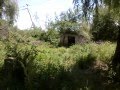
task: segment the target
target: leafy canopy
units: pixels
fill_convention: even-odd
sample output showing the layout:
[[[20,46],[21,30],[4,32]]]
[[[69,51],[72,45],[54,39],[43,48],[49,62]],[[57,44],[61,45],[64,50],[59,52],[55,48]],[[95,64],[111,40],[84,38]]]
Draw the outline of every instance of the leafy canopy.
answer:
[[[12,24],[16,18],[18,10],[17,11],[18,7],[16,0],[0,0],[0,19],[3,19],[8,20],[9,23]]]
[[[96,15],[98,15],[98,8],[100,6],[104,6],[102,7],[108,6],[108,7],[110,11],[115,13],[115,15],[116,13],[118,17],[120,14],[120,0],[73,0],[74,5],[78,7],[81,6],[82,6],[82,10],[85,16],[86,17],[90,15],[90,12],[96,11],[94,12],[97,13]]]

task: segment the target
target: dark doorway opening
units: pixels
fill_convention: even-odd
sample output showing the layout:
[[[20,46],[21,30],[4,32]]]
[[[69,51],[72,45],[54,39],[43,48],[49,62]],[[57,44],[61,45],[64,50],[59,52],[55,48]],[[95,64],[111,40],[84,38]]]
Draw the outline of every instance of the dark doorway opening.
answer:
[[[74,45],[75,43],[75,37],[73,36],[68,36],[68,46]]]

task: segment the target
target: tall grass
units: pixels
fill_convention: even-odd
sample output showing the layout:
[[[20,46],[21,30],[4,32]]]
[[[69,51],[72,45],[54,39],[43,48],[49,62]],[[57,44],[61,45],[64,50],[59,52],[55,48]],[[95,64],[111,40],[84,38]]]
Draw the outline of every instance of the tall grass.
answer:
[[[33,56],[36,52],[32,53],[29,53],[33,51],[32,50],[28,50],[30,49],[30,45],[20,44],[18,44],[18,48],[14,50],[13,48],[12,53],[10,49],[8,54],[12,54],[15,58],[16,57],[20,57],[18,58],[23,61],[26,60],[29,62],[30,60],[34,58],[34,60],[30,66],[28,67],[27,67],[29,80],[29,87],[33,90],[39,90],[37,89],[46,90],[77,90],[81,89],[82,90],[86,90],[90,89],[91,90],[96,90],[99,86],[99,89],[103,89],[105,88],[103,84],[107,82],[104,79],[103,81],[103,76],[106,76],[102,73],[101,75],[101,71],[97,72],[95,70],[91,71],[89,71],[90,68],[88,67],[92,67],[92,62],[96,61],[100,61],[106,64],[108,64],[111,60],[112,55],[113,57],[115,46],[117,46],[113,43],[107,42],[105,42],[100,44],[92,43],[71,46],[70,48],[61,47],[57,48],[53,47],[50,45],[44,45],[46,44],[36,46],[37,52],[37,56],[31,57],[31,55]],[[30,57],[28,58],[23,58],[27,56],[26,55],[25,52],[31,54]],[[5,52],[6,52],[4,48],[1,46],[1,48],[0,53]],[[4,55],[0,57],[0,59],[4,59]],[[28,47],[28,49],[26,52],[25,46],[26,47]],[[17,54],[17,56],[15,54],[15,52],[19,52]],[[1,42],[0,41],[1,45],[3,45],[5,45]]]

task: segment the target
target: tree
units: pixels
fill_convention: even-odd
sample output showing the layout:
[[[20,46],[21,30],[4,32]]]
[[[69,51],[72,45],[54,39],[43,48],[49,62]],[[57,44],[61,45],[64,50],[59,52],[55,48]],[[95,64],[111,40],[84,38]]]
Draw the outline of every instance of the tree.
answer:
[[[67,10],[69,11],[63,12],[62,12],[56,20],[55,22],[55,26],[57,29],[61,34],[73,31],[76,32],[79,30],[80,30],[80,22],[79,21],[80,15],[78,15],[78,12],[77,14],[76,9],[72,10],[72,9]]]
[[[76,34],[80,33],[79,34],[84,36],[83,33],[87,32],[85,33],[90,32],[85,29],[88,29],[84,27],[86,23],[83,21],[81,21],[82,19],[81,13],[78,12],[78,9],[69,9],[68,11],[64,12],[63,12],[58,16],[55,17],[57,18],[53,21],[49,21],[47,27],[47,29],[53,29],[57,31],[61,34],[70,33],[78,33]]]
[[[8,24],[13,24],[14,20],[16,19],[17,13],[18,9],[17,11],[18,7],[16,6],[18,6],[16,1],[14,0],[0,0],[0,19],[4,19],[8,21],[10,23]]]
[[[100,40],[105,41],[103,40],[107,41],[105,40],[112,41],[116,41],[117,40],[118,32],[118,28],[113,19],[113,18],[109,13],[107,8],[99,8],[99,14],[97,19],[97,23],[95,22],[94,22],[96,18],[93,18],[93,22],[91,28],[91,32],[93,36],[93,40],[98,41]]]
[[[102,5],[103,7],[105,7],[103,6],[108,7],[109,13],[111,15],[115,16],[115,21],[117,22],[119,31],[118,33],[117,44],[114,56],[112,61],[113,69],[115,72],[118,68],[120,71],[120,0],[73,0],[73,2],[75,5],[76,6],[80,6],[81,5],[82,6],[82,10],[84,14],[85,17],[88,17],[90,15],[95,15],[93,17],[99,18],[98,17],[99,14],[98,9],[99,11],[98,7]],[[94,14],[89,13],[92,11],[94,11]],[[97,19],[95,21],[97,24]]]
[[[48,30],[48,31],[47,33],[55,31],[54,32],[58,31],[56,32],[59,32],[59,35],[63,37],[64,38],[65,38],[65,34],[74,34],[83,36],[86,40],[87,41],[89,41],[91,39],[90,26],[89,24],[84,21],[80,21],[84,19],[80,18],[82,17],[81,14],[81,12],[78,12],[81,10],[74,8],[76,9],[72,8],[74,9],[70,9],[64,12],[63,12],[58,16],[55,17],[57,18],[53,21],[54,20],[49,20],[49,21],[46,26]],[[56,36],[55,34],[54,36]]]

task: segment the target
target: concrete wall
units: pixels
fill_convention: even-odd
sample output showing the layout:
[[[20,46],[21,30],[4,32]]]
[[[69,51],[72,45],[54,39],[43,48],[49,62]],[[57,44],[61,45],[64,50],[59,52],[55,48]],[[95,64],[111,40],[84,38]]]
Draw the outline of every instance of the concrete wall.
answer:
[[[60,45],[65,46],[69,45],[68,44],[68,36],[76,37],[75,38],[75,44],[79,44],[85,42],[85,38],[82,36],[75,35],[69,34],[64,34],[66,35],[61,35],[60,40]]]

